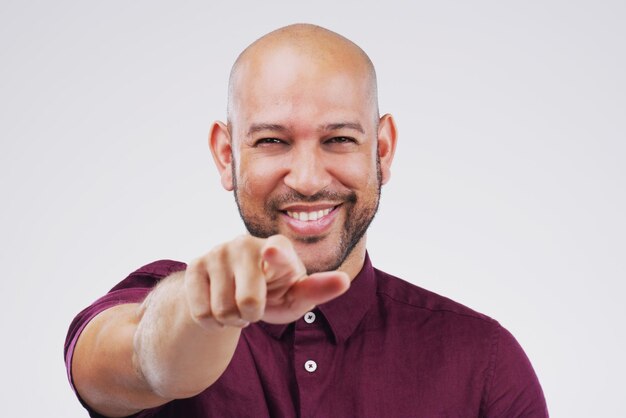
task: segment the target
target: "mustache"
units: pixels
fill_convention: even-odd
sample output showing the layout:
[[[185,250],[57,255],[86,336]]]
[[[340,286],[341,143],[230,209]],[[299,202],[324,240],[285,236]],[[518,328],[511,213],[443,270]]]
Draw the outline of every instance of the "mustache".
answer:
[[[322,190],[312,195],[308,196],[300,193],[294,190],[291,190],[278,196],[274,197],[269,200],[267,205],[271,210],[278,211],[280,207],[294,203],[314,203],[320,201],[337,201],[351,203],[356,203],[357,200],[356,193],[352,191],[340,192]]]

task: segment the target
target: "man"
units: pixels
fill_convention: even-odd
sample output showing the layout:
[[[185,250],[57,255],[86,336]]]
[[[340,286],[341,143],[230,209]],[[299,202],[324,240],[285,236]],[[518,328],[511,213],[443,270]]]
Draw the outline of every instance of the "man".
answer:
[[[225,189],[234,191],[238,208],[250,235],[221,244],[188,265],[166,260],[143,266],[84,311],[72,323],[66,344],[66,361],[71,382],[92,416],[120,417],[135,414],[140,417],[385,416],[483,416],[487,417],[548,416],[541,389],[527,358],[512,336],[492,319],[373,268],[366,253],[366,231],[377,210],[381,185],[388,181],[396,143],[396,127],[391,115],[378,116],[376,76],[371,61],[359,47],[337,34],[313,25],[292,25],[273,32],[252,43],[237,59],[230,76],[227,124],[214,122],[208,142]]]

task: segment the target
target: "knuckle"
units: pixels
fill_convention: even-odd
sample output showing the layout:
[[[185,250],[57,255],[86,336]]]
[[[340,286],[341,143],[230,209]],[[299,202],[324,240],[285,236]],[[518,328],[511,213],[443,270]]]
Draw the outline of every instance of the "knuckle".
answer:
[[[236,300],[238,309],[242,318],[254,322],[260,320],[264,312],[267,298],[266,291],[256,286],[248,287],[238,294]]]
[[[221,271],[228,266],[228,248],[223,244],[217,246],[213,248],[205,255],[204,260],[205,269],[208,271],[213,273],[212,280],[220,280],[222,277],[214,277],[215,271]]]
[[[238,302],[239,311],[247,314],[254,313],[261,310],[263,306],[263,302],[260,298],[252,296],[243,296]]]
[[[279,234],[278,235],[274,235],[268,238],[268,243],[275,246],[282,247],[291,247],[291,242],[286,236]]]
[[[194,319],[198,319],[200,320],[210,318],[212,315],[211,309],[206,305],[193,304],[189,307],[191,315]]]
[[[231,318],[238,316],[236,310],[231,306],[227,305],[223,303],[216,303],[212,308],[212,316],[216,319],[221,322],[227,321]]]
[[[187,270],[187,272],[189,272],[193,273],[199,271],[203,269],[205,265],[205,261],[203,257],[200,257],[195,259],[188,263]]]
[[[240,249],[249,245],[250,241],[250,237],[245,235],[241,235],[233,239],[230,243],[231,246],[235,249]]]
[[[231,241],[229,245],[232,245],[233,249],[239,252],[247,250],[256,249],[260,247],[261,243],[266,240],[260,238],[249,235],[240,235]]]
[[[224,259],[226,252],[227,254],[227,249],[225,244],[221,244],[214,247],[209,251],[205,257],[206,259],[211,261],[222,260]]]

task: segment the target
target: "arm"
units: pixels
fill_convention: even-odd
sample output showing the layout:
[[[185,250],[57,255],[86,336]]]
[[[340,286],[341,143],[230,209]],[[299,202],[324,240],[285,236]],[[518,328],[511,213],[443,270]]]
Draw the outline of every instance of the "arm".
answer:
[[[488,385],[484,417],[534,417],[548,418],[548,413],[546,403],[540,384],[531,364],[522,348],[512,335],[504,328],[498,327],[497,343],[494,347],[495,351],[493,356],[492,373]]]
[[[173,399],[191,396],[202,390],[201,386],[207,387],[218,378],[229,362],[239,337],[240,329],[235,327],[215,327],[211,330],[200,327],[189,314],[184,292],[184,273],[176,273],[162,281],[149,295],[142,304],[125,304],[108,309],[94,318],[83,331],[77,343],[72,362],[73,379],[77,390],[85,402],[98,412],[106,416],[117,417],[127,416],[144,409],[160,405]],[[190,376],[199,370],[210,371],[206,376]],[[184,361],[195,363],[194,368]],[[178,383],[176,377],[182,378]]]
[[[298,318],[313,306],[338,296],[349,287],[349,279],[345,273],[337,272],[320,273],[308,276],[291,243],[285,237],[275,236],[266,240],[250,237],[243,237],[222,245],[190,264],[185,272],[176,273],[162,280],[141,304],[124,304],[106,310],[95,317],[83,331],[77,342],[72,362],[73,381],[83,400],[100,414],[113,417],[127,416],[144,409],[161,405],[173,399],[189,397],[200,393],[217,380],[231,360],[243,326],[259,320],[287,323]]]

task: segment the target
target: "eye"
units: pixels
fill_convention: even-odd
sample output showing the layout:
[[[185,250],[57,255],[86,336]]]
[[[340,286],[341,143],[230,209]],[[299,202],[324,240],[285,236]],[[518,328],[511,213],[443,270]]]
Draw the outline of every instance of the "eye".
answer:
[[[273,138],[269,137],[271,138],[262,138],[255,141],[254,145],[255,147],[267,145],[278,144],[285,144],[285,142],[277,138]]]
[[[341,144],[356,143],[356,140],[353,138],[342,136],[338,136],[340,137],[334,137],[324,141],[328,144]]]

